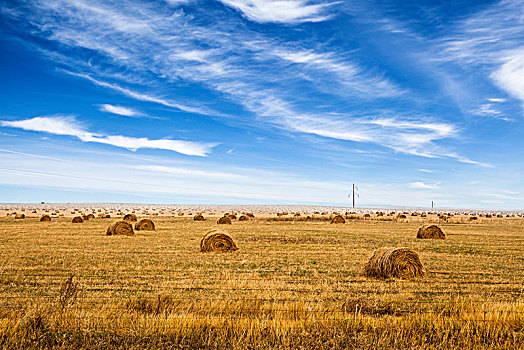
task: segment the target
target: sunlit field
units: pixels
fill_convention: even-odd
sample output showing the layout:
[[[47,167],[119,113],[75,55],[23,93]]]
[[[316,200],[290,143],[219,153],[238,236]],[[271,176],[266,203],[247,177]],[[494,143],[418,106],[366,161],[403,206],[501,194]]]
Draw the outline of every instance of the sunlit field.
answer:
[[[410,347],[429,349],[456,348],[524,348],[524,219],[519,217],[480,217],[472,222],[467,215],[456,215],[444,221],[433,214],[426,217],[408,215],[406,219],[398,219],[398,215],[364,218],[362,214],[348,215],[345,224],[331,224],[329,220],[305,220],[306,214],[299,216],[255,213],[256,218],[244,221],[233,220],[232,225],[216,225],[221,213],[203,213],[207,221],[194,221],[193,216],[168,213],[158,216],[136,213],[139,219],[147,217],[155,221],[156,231],[136,231],[134,236],[106,236],[107,226],[122,218],[113,213],[111,218],[97,218],[74,224],[69,210],[64,217],[53,217],[51,222],[39,222],[40,215],[27,213],[24,219],[3,216],[0,220],[0,344],[5,348],[29,347],[40,348],[80,347],[87,348],[231,348],[235,349],[302,348],[336,349],[341,348],[399,349]],[[417,252],[426,271],[423,279],[370,279],[362,275],[363,267],[375,250],[382,247],[406,247]],[[229,253],[200,253],[200,241],[207,231],[218,227],[232,237],[239,250]],[[416,239],[417,230],[424,223],[437,223],[446,235],[446,240]]]

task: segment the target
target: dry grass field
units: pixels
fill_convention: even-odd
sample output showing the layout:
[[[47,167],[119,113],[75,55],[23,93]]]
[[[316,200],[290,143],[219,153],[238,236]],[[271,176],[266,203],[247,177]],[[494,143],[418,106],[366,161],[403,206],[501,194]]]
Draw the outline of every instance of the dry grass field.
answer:
[[[524,348],[524,218],[481,218],[473,222],[458,216],[445,222],[432,215],[426,217],[352,219],[343,224],[331,224],[327,221],[271,221],[259,215],[253,220],[216,225],[220,212],[204,221],[193,221],[193,217],[172,215],[149,216],[136,213],[139,218],[150,217],[155,223],[156,231],[136,231],[135,236],[106,236],[106,228],[119,218],[97,218],[74,224],[68,216],[53,218],[51,222],[39,222],[40,216],[16,220],[12,217],[0,217],[0,343],[3,348],[97,348],[140,349],[144,348],[319,349],[363,348],[376,349],[434,349],[459,348],[511,349]],[[412,280],[390,279],[370,279],[362,276],[362,269],[375,250],[382,247],[408,247],[418,253],[426,271],[424,278]],[[240,250],[230,253],[200,253],[200,240],[208,230],[217,227],[227,230]],[[446,235],[446,240],[416,239],[417,230],[422,224],[437,222]]]

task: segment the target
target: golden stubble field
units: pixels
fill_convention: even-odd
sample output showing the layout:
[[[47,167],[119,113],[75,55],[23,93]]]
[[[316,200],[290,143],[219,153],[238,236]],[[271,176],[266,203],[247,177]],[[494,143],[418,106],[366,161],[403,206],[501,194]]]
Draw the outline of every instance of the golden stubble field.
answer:
[[[94,219],[73,225],[70,217],[53,218],[52,222],[39,222],[39,217],[16,220],[12,217],[0,218],[0,344],[5,348],[232,348],[236,349],[299,348],[379,348],[386,349],[421,348],[434,349],[463,347],[516,349],[524,347],[524,218],[483,218],[473,223],[457,218],[454,223],[438,223],[447,236],[445,240],[416,240],[417,229],[425,222],[438,221],[436,217],[389,221],[355,219],[343,224],[297,221],[271,221],[257,215],[257,219],[218,226],[214,216],[203,222],[193,221],[192,217],[153,216],[156,231],[137,231],[134,236],[105,236],[106,228],[119,218]],[[360,273],[374,250],[381,247],[407,247],[417,251],[427,273],[423,279],[409,280],[390,279],[386,280],[367,279]],[[208,230],[217,227],[226,230],[233,238],[240,250],[232,253],[200,253],[200,240]]]

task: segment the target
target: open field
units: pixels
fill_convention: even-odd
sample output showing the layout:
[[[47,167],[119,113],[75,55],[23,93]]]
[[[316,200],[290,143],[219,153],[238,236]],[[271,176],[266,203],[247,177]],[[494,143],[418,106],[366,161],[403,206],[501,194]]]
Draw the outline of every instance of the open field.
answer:
[[[493,348],[512,349],[524,347],[524,219],[519,217],[479,218],[473,222],[463,214],[443,220],[434,215],[399,218],[395,215],[365,218],[359,213],[344,224],[331,224],[327,221],[300,221],[306,214],[287,221],[279,220],[275,213],[255,213],[256,219],[219,226],[215,222],[223,212],[203,213],[208,220],[197,223],[186,210],[183,216],[165,209],[159,216],[136,213],[139,218],[149,217],[156,223],[156,231],[137,231],[134,236],[105,236],[106,228],[119,218],[117,209],[106,219],[98,218],[75,224],[71,223],[72,208],[65,208],[49,222],[38,222],[44,208],[34,213],[26,209],[26,219],[6,218],[7,209],[0,213],[0,343],[5,348],[25,347],[46,348],[73,347],[96,348],[204,348],[266,349],[271,348],[384,348]],[[374,250],[381,247],[407,247],[417,251],[427,272],[424,278],[412,280],[366,278],[361,275],[362,269]],[[217,227],[227,230],[240,250],[232,253],[200,253],[200,240],[208,230]],[[417,230],[423,223],[438,223],[447,236],[445,240],[416,240]],[[74,275],[68,288],[66,281]]]

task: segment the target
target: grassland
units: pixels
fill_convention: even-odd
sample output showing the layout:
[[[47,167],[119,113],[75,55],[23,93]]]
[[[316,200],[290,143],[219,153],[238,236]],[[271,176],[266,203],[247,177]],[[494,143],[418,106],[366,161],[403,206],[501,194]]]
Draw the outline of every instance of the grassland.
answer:
[[[225,226],[240,250],[231,254],[199,253],[199,243],[206,231],[217,226],[216,218],[196,223],[190,217],[154,216],[157,231],[139,231],[133,237],[105,236],[107,226],[117,219],[95,219],[74,225],[68,217],[54,218],[52,222],[39,222],[37,218],[0,218],[0,345],[4,348],[199,348],[266,349],[270,348],[309,349],[340,349],[344,348],[397,349],[411,348],[434,349],[456,348],[515,349],[524,347],[524,218],[483,219],[473,223],[456,217],[454,222],[440,223],[447,240],[422,240],[414,238],[422,222],[436,221],[437,217],[413,218],[398,221],[352,220],[345,224],[296,221],[268,221],[265,217]],[[428,274],[421,280],[372,280],[361,276],[362,267],[378,247],[409,247],[418,252]],[[65,283],[73,274],[72,283]]]

